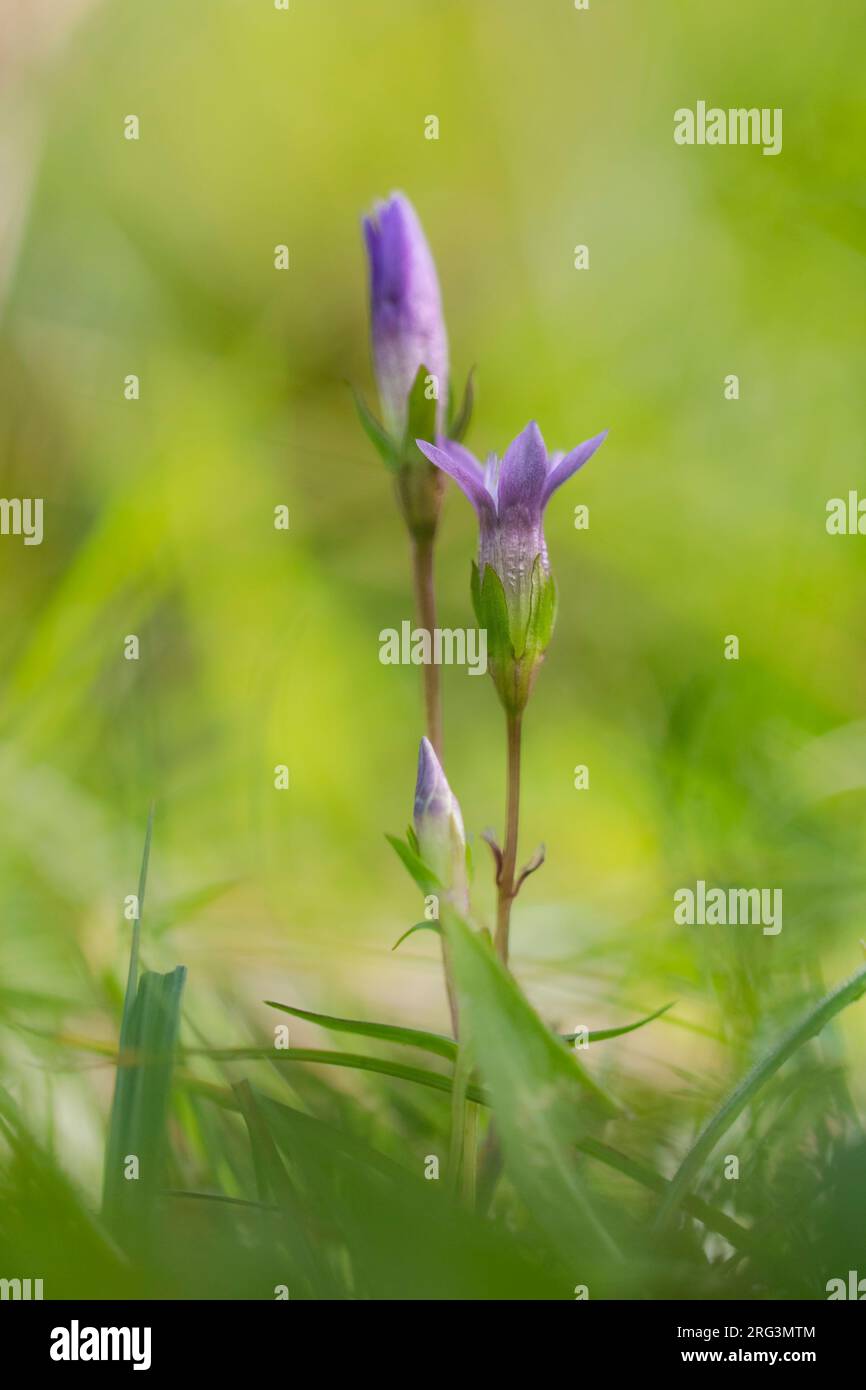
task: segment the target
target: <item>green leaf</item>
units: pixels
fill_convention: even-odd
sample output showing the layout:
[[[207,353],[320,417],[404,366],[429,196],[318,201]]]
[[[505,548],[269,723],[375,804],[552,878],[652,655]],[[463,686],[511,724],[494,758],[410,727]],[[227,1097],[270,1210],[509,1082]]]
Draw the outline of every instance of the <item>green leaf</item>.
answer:
[[[103,1213],[107,1221],[133,1240],[145,1231],[150,1201],[156,1191],[167,1146],[167,1113],[176,1045],[180,1023],[180,1003],[187,972],[182,966],[166,974],[147,972],[138,978],[141,929],[153,828],[154,807],[149,810],[138,884],[138,914],[133,923],[129,965],[120,1032],[118,1065],[108,1131],[103,1182]],[[123,1177],[123,1161],[126,1154],[138,1157],[140,1180],[131,1183]]]
[[[438,922],[425,920],[415,924],[402,934],[391,948],[393,952],[409,937],[418,931],[427,930],[432,931],[441,936],[442,934],[441,928]]]
[[[577,1144],[579,1151],[610,1168],[627,1176],[652,1192],[664,1192],[669,1186],[668,1180],[648,1166],[588,1136]],[[737,1249],[750,1249],[754,1243],[749,1232],[732,1219],[698,1198],[687,1196],[683,1201],[683,1208],[709,1228],[723,1234]],[[236,1110],[239,1104],[231,1091],[184,1072],[179,1078],[188,1091],[205,1099],[223,1109]],[[418,1068],[399,1068],[395,1070],[382,1066],[382,1073],[449,1093],[453,1092],[452,1078]],[[329,1144],[331,1148],[359,1144],[346,1130],[330,1130]],[[229,1054],[226,1060],[248,1059],[251,1055],[272,1057],[273,1049],[226,1050]],[[489,1107],[490,1097],[478,1087],[470,1085],[466,1097]],[[317,1054],[311,1060],[341,1063],[342,1054]],[[261,1105],[278,1106],[278,1102],[261,1098]],[[310,1116],[303,1115],[299,1122],[317,1124]],[[296,1056],[289,1060],[306,1060]],[[389,1161],[381,1157],[381,1164]]]
[[[456,413],[452,415],[449,409],[450,421],[448,433],[450,439],[460,442],[464,439],[470,424],[474,406],[474,374],[475,368],[473,367],[468,374],[460,407]]]
[[[401,464],[400,451],[391,437],[366,404],[361,395],[355,388],[351,387],[358,418],[365,432],[388,468],[396,472]]]
[[[618,1037],[638,1029],[660,1017],[672,1008],[674,1001],[671,1002],[645,1017],[631,1024],[609,1029],[590,1031],[587,1036],[588,1042],[595,1042]],[[558,1036],[560,1036],[564,1042],[573,1043],[578,1036],[577,1032]]]
[[[395,836],[386,834],[385,838],[395,851],[412,878],[425,896],[442,890],[442,885],[439,879],[420,857],[404,842]]]
[[[360,1036],[367,1036],[391,1043],[416,1047],[452,1061],[456,1058],[457,1046],[452,1039],[436,1033],[372,1021],[362,1021],[324,1015],[269,1000],[265,1002],[268,1006],[313,1023],[330,1031],[347,1033]],[[422,923],[418,926],[434,927],[435,923]]]
[[[331,1269],[350,1269],[350,1284],[344,1298],[398,1300],[410,1294],[424,1299],[503,1300],[561,1297],[561,1276],[530,1258],[516,1240],[470,1211],[458,1209],[446,1197],[443,1183],[424,1181],[419,1154],[406,1152],[411,1169],[401,1167],[343,1129],[339,1129],[259,1094],[258,1106],[300,1186],[316,1232],[321,1233],[316,1247]]]
[[[294,1262],[293,1279],[300,1278],[302,1291],[315,1297],[333,1297],[336,1291],[332,1279],[326,1274],[322,1280],[323,1266],[307,1228],[304,1204],[291,1179],[260,1109],[258,1096],[247,1080],[232,1086],[247,1128],[260,1200],[265,1203],[272,1194],[279,1207],[287,1251]]]
[[[278,1049],[270,1047],[204,1048],[187,1050],[186,1056],[205,1056],[211,1060],[224,1062],[266,1060],[279,1064],[305,1062],[370,1072],[412,1082],[450,1094],[453,1080],[450,1076],[386,1059],[317,1049],[299,1048]],[[472,1085],[467,1092],[468,1097],[480,1103],[488,1104],[483,1089]]]
[[[702,1164],[719,1140],[766,1083],[803,1044],[818,1034],[833,1017],[866,993],[866,967],[825,997],[796,1025],[747,1073],[706,1125],[674,1175],[656,1220],[660,1225],[670,1217],[680,1203]]]
[[[131,1015],[136,995],[139,961],[141,924],[145,899],[155,808],[151,805],[148,815],[137,889],[138,912],[132,924],[131,942],[126,991],[124,997],[120,1034],[120,1048],[124,1048],[127,1042]]]
[[[623,1174],[648,1190],[664,1194],[669,1186],[669,1180],[648,1166],[632,1159],[619,1151],[594,1139],[586,1138],[579,1146],[581,1151],[612,1169]],[[752,1233],[726,1214],[696,1197],[687,1196],[683,1201],[683,1207],[689,1214],[702,1222],[707,1228],[723,1235],[737,1250],[757,1250],[758,1243]]]
[[[181,997],[186,977],[184,966],[165,974],[146,972],[142,975],[126,1025],[126,1035],[119,1057],[106,1154],[103,1211],[107,1220],[126,1235],[145,1229],[149,1200],[156,1192],[167,1145],[167,1116],[176,1042],[179,1030]],[[140,1180],[125,1181],[122,1164],[126,1154],[138,1157]]]
[[[466,1020],[482,1077],[489,1090],[508,1172],[530,1210],[564,1257],[571,1258],[589,1239],[601,1244],[609,1255],[615,1248],[590,1206],[575,1159],[574,1149],[601,1121],[621,1111],[540,1019],[484,939],[448,907],[443,909],[443,926],[451,947],[462,1018]]]

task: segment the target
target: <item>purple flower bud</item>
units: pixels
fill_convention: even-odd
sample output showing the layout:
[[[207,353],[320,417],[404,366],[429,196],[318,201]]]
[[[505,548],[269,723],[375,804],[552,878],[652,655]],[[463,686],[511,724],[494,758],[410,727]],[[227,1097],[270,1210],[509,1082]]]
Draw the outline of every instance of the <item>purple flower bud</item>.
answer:
[[[492,455],[483,467],[471,453],[459,444],[440,437],[436,445],[417,440],[420,451],[436,466],[451,477],[474,505],[479,521],[479,589],[486,627],[493,645],[492,673],[506,706],[516,709],[524,707],[535,667],[539,664],[551,633],[555,608],[555,597],[543,527],[543,513],[554,491],[586,462],[606,438],[606,430],[568,453],[549,456],[537,424],[533,421],[507,448],[502,460]],[[498,577],[504,598],[506,637],[497,629],[496,602],[502,603],[484,577],[489,568]]]
[[[466,842],[460,806],[452,792],[432,745],[426,737],[421,739],[413,816],[413,821],[422,859],[433,871],[461,909],[465,911],[468,905],[468,892],[466,874]]]
[[[377,204],[372,215],[363,221],[370,273],[370,295],[373,355],[384,422],[390,433],[400,439],[407,423],[407,398],[422,365],[438,381],[437,431],[443,430],[447,406],[449,369],[447,338],[435,265],[420,222],[409,200],[401,194],[393,194],[386,202]]]

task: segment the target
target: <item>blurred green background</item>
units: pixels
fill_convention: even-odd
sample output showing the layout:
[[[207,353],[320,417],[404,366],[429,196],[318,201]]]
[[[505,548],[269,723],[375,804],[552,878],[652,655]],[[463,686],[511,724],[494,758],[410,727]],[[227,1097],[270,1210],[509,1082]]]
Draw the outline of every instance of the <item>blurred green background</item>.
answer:
[[[419,914],[416,894],[382,835],[403,830],[410,812],[422,711],[417,669],[380,666],[378,632],[412,615],[406,540],[383,468],[357,427],[347,380],[373,395],[359,215],[394,188],[415,202],[439,264],[456,381],[477,363],[478,405],[468,444],[483,456],[536,417],[551,449],[610,428],[607,445],[549,507],[546,533],[561,596],[557,633],[526,719],[522,853],[545,841],[548,859],[514,909],[514,969],[544,1019],[563,1028],[610,1026],[676,998],[673,1013],[596,1063],[647,1088],[641,1124],[670,1172],[703,1110],[805,1003],[862,962],[866,754],[863,538],[827,536],[824,507],[864,479],[864,183],[853,157],[866,140],[862,4],[735,0],[723,6],[594,0],[586,13],[567,0],[292,0],[288,13],[263,0],[115,0],[4,8],[0,147],[7,185],[0,267],[0,492],[45,498],[45,543],[0,537],[0,1001],[4,1082],[84,1192],[97,1194],[113,1068],[46,1046],[28,1028],[114,1043],[129,944],[121,903],[134,889],[149,803],[157,805],[142,955],[152,969],[189,966],[185,1018],[215,1046],[270,1039],[273,1020],[261,999],[445,1028],[437,942],[419,934],[393,955],[390,946]],[[494,897],[482,829],[503,823],[503,727],[491,682],[444,670],[446,768],[476,842],[475,904],[488,921]],[[784,889],[784,931],[674,927],[672,893],[693,881]],[[672,112],[697,103],[784,108],[784,149],[676,147]],[[436,564],[441,624],[467,626],[475,521],[467,502],[449,487]],[[864,1010],[850,1009],[816,1047],[835,1069],[864,1052]],[[866,1105],[862,1066],[847,1074],[856,1111]],[[290,790],[274,791],[274,764],[289,764]],[[276,504],[290,506],[290,532],[273,529]],[[574,765],[590,766],[590,790],[573,789]],[[739,635],[740,661],[723,660],[725,635]],[[141,140],[122,138],[128,113],[140,116]],[[123,399],[128,373],[140,375],[141,400]],[[140,636],[140,661],[122,658],[128,633]],[[590,506],[589,530],[573,529],[576,503]],[[290,270],[273,269],[276,244],[289,245]],[[589,245],[590,270],[573,269],[576,244]],[[740,376],[740,400],[724,399],[726,374]],[[439,141],[423,138],[426,115],[439,116]]]

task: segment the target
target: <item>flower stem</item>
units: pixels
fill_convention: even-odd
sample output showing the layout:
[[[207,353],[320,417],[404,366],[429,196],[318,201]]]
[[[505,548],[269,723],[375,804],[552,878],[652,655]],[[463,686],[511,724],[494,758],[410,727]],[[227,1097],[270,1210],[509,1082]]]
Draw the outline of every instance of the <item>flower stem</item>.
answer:
[[[506,833],[498,891],[497,921],[495,942],[497,953],[504,964],[508,962],[510,916],[512,903],[515,893],[515,878],[519,817],[521,743],[522,714],[509,712],[506,716],[507,724],[507,780]]]
[[[417,616],[420,625],[430,633],[430,649],[432,654],[436,621],[436,607],[433,574],[434,537],[413,535],[412,540],[413,573]],[[427,736],[438,758],[442,759],[442,712],[439,667],[431,661],[422,667],[423,674]],[[443,969],[453,1035],[457,1039],[459,1020],[457,998],[448,944],[443,934],[442,942]]]
[[[433,556],[434,546],[432,537],[414,536],[412,540],[413,572],[417,615],[421,627],[429,631],[431,652],[433,647],[436,613],[435,594],[433,578]],[[442,715],[439,668],[432,660],[422,666],[423,675],[427,736],[440,760],[442,756]]]

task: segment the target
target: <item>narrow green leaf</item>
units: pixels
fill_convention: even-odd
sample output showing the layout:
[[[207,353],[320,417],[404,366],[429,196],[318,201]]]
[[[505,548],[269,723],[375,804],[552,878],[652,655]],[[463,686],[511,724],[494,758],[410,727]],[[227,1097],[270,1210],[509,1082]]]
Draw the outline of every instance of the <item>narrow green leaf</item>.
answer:
[[[448,1037],[432,1032],[372,1021],[363,1021],[330,1016],[305,1010],[274,1001],[266,1000],[268,1006],[313,1023],[331,1031],[371,1037],[395,1044],[413,1046],[452,1061],[457,1055],[457,1044]],[[422,923],[418,926],[433,927],[435,923]]]
[[[131,945],[126,989],[123,1006],[120,1034],[120,1047],[124,1048],[131,1014],[135,999],[138,980],[141,924],[146,888],[155,809],[152,804],[149,810],[139,874],[137,895],[138,901],[138,913],[133,921]]]
[[[578,1146],[582,1152],[612,1169],[621,1173],[647,1189],[662,1194],[668,1190],[670,1181],[647,1165],[634,1160],[617,1150],[594,1139],[586,1138]],[[683,1208],[708,1228],[722,1234],[735,1249],[748,1251],[757,1249],[757,1243],[751,1232],[725,1213],[696,1197],[688,1196],[683,1201]]]
[[[324,1230],[350,1254],[351,1286],[348,1296],[354,1299],[401,1299],[411,1289],[414,1296],[463,1300],[488,1299],[554,1298],[559,1292],[556,1275],[529,1259],[516,1242],[469,1210],[458,1210],[440,1189],[445,1185],[424,1181],[419,1158],[410,1151],[405,1156],[410,1168],[399,1166],[346,1131],[259,1095],[259,1107],[294,1174],[298,1176],[316,1230]]]
[[[126,1041],[120,1052],[106,1155],[104,1186],[104,1214],[108,1220],[124,1233],[145,1228],[149,1200],[157,1189],[167,1142],[167,1116],[175,1047],[180,1024],[180,1004],[186,973],[184,966],[166,974],[145,971],[140,980],[128,1020]],[[127,1182],[123,1174],[124,1155],[135,1155],[139,1164],[139,1181]]]
[[[675,1001],[671,1002],[645,1017],[628,1025],[607,1029],[591,1031],[586,1035],[589,1042],[595,1042],[615,1038],[639,1029],[663,1015],[672,1008]],[[568,1043],[573,1043],[578,1036],[577,1032],[558,1036]]]
[[[418,931],[429,930],[441,936],[442,932],[439,923],[435,921],[423,921],[415,924],[402,934],[391,948],[393,952],[408,938]]]
[[[290,1258],[297,1261],[296,1277],[300,1277],[304,1291],[319,1297],[333,1295],[332,1280],[326,1275],[326,1283],[320,1284],[322,1265],[308,1231],[304,1204],[292,1181],[259,1106],[259,1099],[249,1082],[243,1081],[233,1086],[249,1137],[260,1200],[265,1204],[271,1195],[279,1206],[282,1225]]]
[[[422,893],[426,896],[443,888],[438,878],[420,857],[406,843],[395,836],[386,833],[385,838],[392,847]]]
[[[820,1032],[833,1017],[866,993],[866,967],[827,995],[797,1024],[748,1072],[705,1126],[695,1143],[685,1157],[670,1184],[658,1215],[658,1224],[665,1222],[674,1212],[701,1166],[716,1144],[765,1084],[802,1045]]]
[[[442,921],[451,948],[461,1010],[471,1034],[481,1074],[489,1090],[502,1145],[506,1167],[528,1206],[561,1253],[569,1258],[588,1239],[594,1239],[610,1254],[616,1250],[591,1208],[574,1155],[574,1147],[605,1119],[620,1110],[540,1019],[492,950],[451,908],[445,908]]]
[[[470,424],[474,406],[474,376],[475,368],[473,367],[468,374],[461,403],[457,412],[451,416],[448,434],[451,439],[460,442],[464,439]]]
[[[202,1055],[215,1061],[266,1060],[276,1063],[289,1063],[304,1062],[341,1067],[389,1076],[395,1079],[405,1080],[447,1093],[451,1091],[452,1081],[450,1076],[386,1059],[376,1058],[355,1054],[303,1048],[276,1049],[272,1048],[239,1047],[220,1049],[188,1049],[186,1056]],[[480,1103],[489,1103],[480,1087],[469,1086],[467,1096]]]
[[[399,469],[401,462],[399,449],[386,430],[369,408],[361,395],[355,388],[351,387],[354,401],[359,420],[365,432],[388,468],[395,472]]]
[[[664,1193],[669,1186],[669,1180],[652,1168],[593,1138],[585,1137],[576,1146],[578,1151],[629,1178],[650,1191]],[[749,1250],[755,1246],[751,1233],[725,1214],[697,1197],[686,1196],[683,1201],[683,1208],[707,1227],[720,1233],[737,1249]],[[181,1073],[178,1078],[189,1092],[198,1095],[223,1109],[238,1110],[238,1103],[231,1090],[203,1080],[188,1073]],[[452,1078],[417,1068],[400,1068],[395,1072],[383,1067],[382,1072],[445,1092],[453,1092]],[[356,1145],[360,1143],[343,1130],[329,1130],[331,1137],[329,1144]],[[489,1108],[490,1096],[479,1087],[471,1084],[467,1089],[467,1097]],[[314,1061],[332,1060],[338,1064],[342,1059],[341,1054],[315,1054]],[[285,1108],[272,1099],[259,1098],[262,1106]],[[298,1122],[321,1125],[304,1114]],[[270,1056],[273,1049],[260,1049],[258,1054]],[[243,1055],[248,1058],[252,1049],[245,1049]],[[381,1165],[390,1161],[380,1157]],[[297,1056],[289,1060],[306,1060]]]

